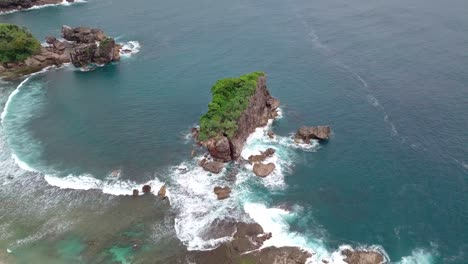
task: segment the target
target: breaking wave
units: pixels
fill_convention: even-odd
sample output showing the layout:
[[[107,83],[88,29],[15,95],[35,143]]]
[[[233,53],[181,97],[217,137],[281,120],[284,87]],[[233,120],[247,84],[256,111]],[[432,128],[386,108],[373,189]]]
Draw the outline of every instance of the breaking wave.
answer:
[[[86,3],[88,1],[84,0],[76,0],[73,2],[71,2],[71,3],[65,0],[62,1],[62,2],[55,4],[51,4],[39,5],[28,8],[27,9],[15,10],[0,12],[0,15],[9,14],[22,11],[27,11],[45,8],[47,7],[60,6],[70,6],[74,4]]]

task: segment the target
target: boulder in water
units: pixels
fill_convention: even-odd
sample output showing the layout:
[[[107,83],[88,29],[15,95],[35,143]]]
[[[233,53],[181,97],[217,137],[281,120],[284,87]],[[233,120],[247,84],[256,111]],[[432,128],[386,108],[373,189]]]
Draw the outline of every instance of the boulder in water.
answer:
[[[384,257],[379,252],[370,250],[369,251],[361,250],[354,250],[346,249],[340,252],[345,256],[347,257],[343,260],[347,263],[352,264],[379,264],[384,263]]]
[[[265,177],[269,175],[274,171],[275,167],[276,167],[274,163],[262,164],[264,163],[258,162],[256,163],[255,163],[253,167],[253,171],[255,174],[256,175],[260,177]]]
[[[139,190],[138,189],[134,189],[132,195],[134,197],[138,197],[139,195]]]
[[[324,140],[328,140],[331,134],[331,128],[328,126],[321,126],[311,127],[301,126],[303,127],[299,128],[295,136],[295,141],[297,141],[296,139],[302,140],[306,143],[310,143],[310,140],[313,139]]]
[[[262,152],[258,155],[250,155],[248,159],[250,163],[262,162],[267,158],[273,156],[274,152],[275,154],[275,149],[271,148],[268,148],[268,149]]]
[[[167,186],[163,185],[158,192],[157,196],[158,194],[158,198],[159,196],[161,199],[165,199],[166,197],[166,187]]]
[[[219,200],[222,200],[228,198],[231,192],[231,189],[228,187],[222,187],[216,186],[218,187],[214,187],[214,192],[217,196],[218,201]]]
[[[151,192],[151,186],[149,185],[144,185],[142,188],[142,192],[145,194],[147,194]]]
[[[210,172],[215,173],[217,174],[221,172],[224,166],[225,165],[221,162],[215,161],[206,161],[201,165],[203,169]]]

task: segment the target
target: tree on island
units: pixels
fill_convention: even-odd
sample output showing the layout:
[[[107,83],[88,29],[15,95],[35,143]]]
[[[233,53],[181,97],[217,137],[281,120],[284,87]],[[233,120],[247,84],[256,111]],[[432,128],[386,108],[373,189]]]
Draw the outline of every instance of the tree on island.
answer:
[[[29,57],[39,52],[41,48],[41,44],[26,28],[11,24],[0,24],[0,62],[3,63],[23,61]]]

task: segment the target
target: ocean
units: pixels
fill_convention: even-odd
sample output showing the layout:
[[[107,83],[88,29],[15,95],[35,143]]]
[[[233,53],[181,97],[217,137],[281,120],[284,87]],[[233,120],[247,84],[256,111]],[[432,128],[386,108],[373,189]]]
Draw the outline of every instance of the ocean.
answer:
[[[320,264],[323,258],[333,263],[343,263],[338,250],[347,248],[380,250],[390,263],[467,263],[468,241],[468,36],[468,2],[460,0],[370,1],[317,0],[159,1],[90,0],[70,5],[61,5],[0,15],[0,23],[14,23],[26,27],[41,41],[48,35],[59,36],[61,25],[98,27],[135,52],[119,62],[89,71],[81,71],[70,65],[51,69],[17,81],[0,81],[0,101],[3,108],[0,132],[0,263],[167,263],[190,250],[208,250],[227,240],[229,236],[212,236],[206,229],[218,220],[255,221],[274,236],[265,245],[298,246],[316,253],[309,262]],[[278,166],[273,174],[263,179],[255,177],[247,165],[232,179],[229,165],[219,176],[207,173],[197,165],[203,154],[190,137],[190,128],[196,125],[211,99],[210,89],[217,79],[237,76],[254,71],[266,71],[269,92],[281,101],[281,115],[250,136],[241,155],[245,157],[270,147],[277,151],[270,160]],[[331,125],[334,134],[328,142],[297,146],[290,136],[302,125]],[[153,196],[130,197],[132,190],[150,183],[155,193],[166,183],[170,199],[162,201]],[[219,185],[230,186],[233,191],[229,200],[217,201],[212,188]],[[263,134],[272,129],[277,136],[271,140]],[[121,170],[120,177],[111,176],[114,170]]]

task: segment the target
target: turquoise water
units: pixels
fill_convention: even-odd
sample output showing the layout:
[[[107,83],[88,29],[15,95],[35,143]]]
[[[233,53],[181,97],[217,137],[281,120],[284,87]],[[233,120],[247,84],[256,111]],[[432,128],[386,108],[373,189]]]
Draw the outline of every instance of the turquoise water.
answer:
[[[39,39],[51,34],[58,35],[61,24],[98,26],[122,42],[139,41],[140,51],[116,64],[83,73],[68,66],[31,77],[11,96],[4,115],[0,137],[2,175],[0,179],[0,260],[22,263],[70,263],[71,259],[78,262],[121,263],[150,260],[170,263],[168,259],[190,249],[213,247],[219,241],[203,235],[204,226],[229,213],[240,219],[252,219],[273,230],[276,239],[309,248],[327,258],[342,245],[357,247],[377,247],[385,251],[392,262],[409,263],[465,263],[468,250],[468,132],[468,70],[467,66],[468,42],[468,4],[463,1],[352,1],[200,1],[90,1],[86,3],[41,9],[0,16],[0,21],[27,26]],[[247,143],[246,154],[271,146],[278,150],[274,160],[280,166],[275,175],[262,181],[243,169],[234,182],[204,173],[190,157],[192,142],[187,137],[188,131],[206,110],[210,97],[209,89],[217,79],[258,70],[266,71],[270,93],[281,100],[282,117],[273,123],[272,128],[279,137],[274,141],[255,136]],[[295,147],[288,136],[300,126],[330,124],[335,134],[328,143],[307,149]],[[137,200],[115,194],[126,194],[150,180],[155,190],[164,182],[168,184],[171,205],[148,197]],[[214,201],[211,192],[215,184],[229,184],[234,190],[232,199],[223,203]],[[2,101],[6,102],[20,82],[0,84]],[[108,175],[117,168],[122,172],[118,180]],[[179,167],[187,167],[189,172],[184,174]],[[143,231],[134,229],[142,224]]]

